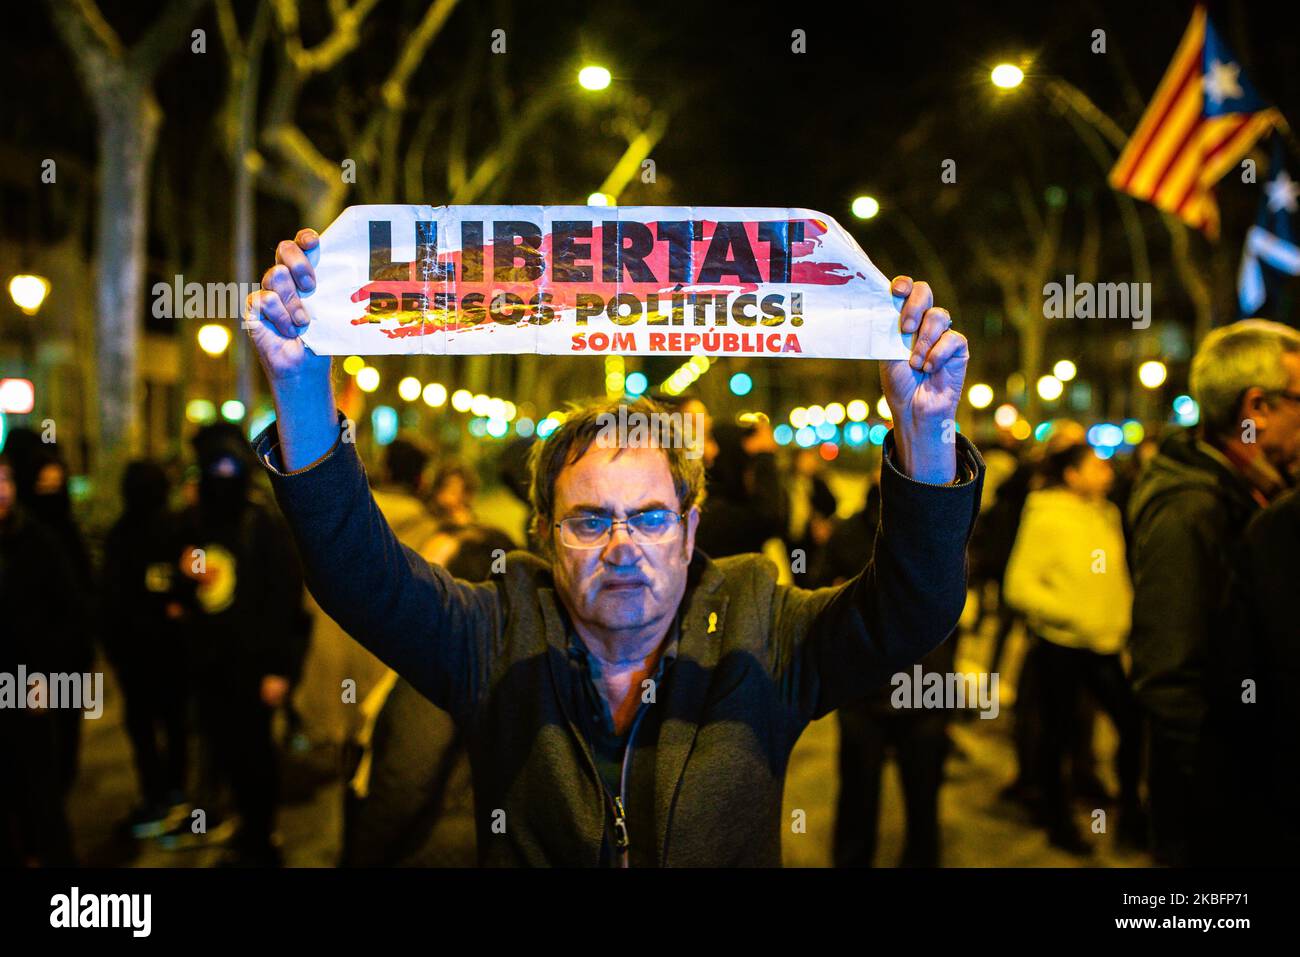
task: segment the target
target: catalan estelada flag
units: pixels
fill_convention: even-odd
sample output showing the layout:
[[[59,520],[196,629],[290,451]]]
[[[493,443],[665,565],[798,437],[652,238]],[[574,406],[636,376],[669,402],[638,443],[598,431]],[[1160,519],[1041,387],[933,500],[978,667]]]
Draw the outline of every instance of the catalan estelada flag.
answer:
[[[1198,6],[1154,97],[1108,178],[1112,186],[1174,215],[1213,238],[1218,238],[1219,214],[1212,188],[1281,116],[1260,98],[1209,20],[1205,8]]]

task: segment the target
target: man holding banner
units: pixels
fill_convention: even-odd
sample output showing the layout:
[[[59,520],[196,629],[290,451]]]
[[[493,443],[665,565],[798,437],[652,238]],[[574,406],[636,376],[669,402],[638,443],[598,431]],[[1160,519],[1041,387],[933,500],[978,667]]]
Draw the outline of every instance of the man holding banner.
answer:
[[[468,585],[401,546],[376,507],[330,383],[330,359],[304,344],[303,335],[321,318],[303,300],[329,280],[320,263],[322,236],[305,229],[277,247],[277,260],[248,304],[249,330],[272,388],[278,419],[253,441],[299,545],[309,585],[324,609],[353,636],[454,718],[466,734],[473,772],[480,862],[489,865],[636,866],[780,866],[782,829],[781,802],[788,755],[807,723],[885,684],[950,636],[965,603],[965,548],[979,504],[984,462],[954,424],[968,359],[967,344],[925,284],[902,276],[876,290],[901,302],[895,330],[912,343],[879,366],[894,425],[883,446],[882,516],[871,563],[846,585],[812,591],[777,585],[775,566],[755,554],[713,561],[693,548],[703,500],[703,466],[679,432],[610,444],[602,431],[610,416],[661,412],[647,401],[594,403],[576,409],[533,451],[531,496],[543,554],[509,553],[504,571],[483,584]],[[439,267],[432,251],[416,257],[401,279]],[[737,228],[724,260],[734,266],[745,238]],[[772,270],[754,282],[789,280]],[[804,329],[817,322],[809,305]]]

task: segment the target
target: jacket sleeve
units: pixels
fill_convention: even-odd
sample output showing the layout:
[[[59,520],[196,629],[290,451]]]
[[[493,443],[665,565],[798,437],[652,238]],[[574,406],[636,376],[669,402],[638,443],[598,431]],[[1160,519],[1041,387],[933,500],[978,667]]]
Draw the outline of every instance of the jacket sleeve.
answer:
[[[436,704],[458,717],[471,713],[487,687],[490,659],[502,630],[502,614],[497,589],[493,584],[469,585],[400,544],[375,503],[354,444],[340,440],[322,459],[307,468],[286,474],[279,469],[278,438],[274,423],[254,440],[255,451],[270,473],[276,497],[298,545],[306,583],[322,609],[349,634]]]
[[[978,510],[985,466],[976,449],[964,436],[958,435],[958,483],[948,487],[914,481],[901,473],[893,464],[893,432],[886,439],[881,479],[881,518],[871,561],[855,578],[840,586],[812,591],[784,586],[778,587],[773,610],[774,665],[781,693],[802,721],[815,720],[845,703],[866,696],[888,682],[891,675],[912,665],[940,644],[955,630],[966,600],[966,548]]]
[[[1027,508],[1022,518],[1006,569],[1003,596],[1008,605],[1022,612],[1032,620],[1067,629],[1073,619],[1071,597],[1059,589],[1053,589],[1046,584],[1046,573],[1059,556],[1058,543],[1062,540],[1056,522],[1041,510]]]
[[[1226,559],[1209,542],[1226,540],[1213,532],[1223,521],[1213,495],[1190,492],[1153,505],[1135,532],[1132,559],[1134,594],[1131,642],[1133,688],[1143,708],[1168,729],[1197,734],[1205,715],[1206,699],[1203,678],[1207,662],[1210,631],[1218,613],[1227,569]]]

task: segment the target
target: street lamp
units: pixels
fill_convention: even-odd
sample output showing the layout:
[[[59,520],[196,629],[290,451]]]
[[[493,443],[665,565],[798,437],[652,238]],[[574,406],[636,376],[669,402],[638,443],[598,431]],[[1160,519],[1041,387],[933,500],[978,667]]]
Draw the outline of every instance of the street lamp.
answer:
[[[864,195],[854,199],[852,203],[851,210],[856,217],[862,219],[870,219],[875,217],[880,211],[880,206],[878,201],[873,197]]]
[[[377,390],[380,383],[380,374],[378,370],[370,366],[365,366],[356,374],[355,379],[358,388],[367,393],[371,393]]]
[[[1062,359],[1055,364],[1053,368],[1053,374],[1064,383],[1072,380],[1077,376],[1077,367],[1075,363],[1067,359]]]
[[[26,315],[35,315],[39,310],[50,290],[50,284],[48,280],[40,276],[28,274],[22,274],[11,277],[8,286],[8,290],[12,300]]]
[[[398,393],[401,398],[406,401],[411,402],[420,398],[422,391],[422,385],[418,379],[411,376],[403,378],[399,383],[398,388]]]
[[[200,347],[204,352],[213,357],[217,357],[223,354],[229,346],[231,339],[231,334],[225,326],[220,324],[206,324],[197,331],[197,340]]]
[[[1054,375],[1044,375],[1038,379],[1036,386],[1039,396],[1046,401],[1053,401],[1060,398],[1064,390],[1064,386],[1061,380]]]
[[[996,66],[991,72],[991,79],[994,85],[1002,89],[1013,89],[1019,86],[1024,80],[1024,72],[1018,67],[1007,62]]]
[[[1155,389],[1164,383],[1167,377],[1167,368],[1162,362],[1155,360],[1149,360],[1140,365],[1138,371],[1138,377],[1141,384],[1148,389]]]
[[[976,383],[969,388],[968,395],[968,400],[972,406],[977,409],[985,409],[990,405],[994,397],[993,389],[989,385],[982,383]]]
[[[609,70],[601,66],[595,65],[589,65],[580,70],[578,76],[579,84],[585,89],[592,91],[598,91],[608,88],[612,79]]]

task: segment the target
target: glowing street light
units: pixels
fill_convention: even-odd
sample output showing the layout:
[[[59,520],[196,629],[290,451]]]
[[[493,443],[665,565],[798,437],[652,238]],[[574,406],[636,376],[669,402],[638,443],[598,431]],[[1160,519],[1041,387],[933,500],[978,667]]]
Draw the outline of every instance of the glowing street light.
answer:
[[[579,84],[585,89],[591,91],[598,91],[608,88],[612,79],[609,69],[596,65],[589,65],[580,70],[578,76]]]
[[[990,405],[994,397],[994,393],[992,387],[983,383],[976,383],[969,388],[968,393],[968,400],[973,407],[977,409],[985,409]]]
[[[446,403],[448,395],[445,386],[439,383],[430,383],[424,387],[422,394],[423,400],[428,406],[435,408],[440,407]]]
[[[864,195],[854,199],[851,206],[852,213],[857,217],[861,219],[870,219],[875,217],[879,213],[880,207],[879,202],[873,197]]]
[[[587,205],[592,206],[608,207],[616,205],[614,197],[609,194],[601,192],[595,192],[590,194],[587,200]]]
[[[371,393],[378,389],[380,382],[380,374],[378,370],[370,366],[364,366],[356,375],[355,380],[358,387],[364,392]]]
[[[411,376],[402,379],[398,385],[398,391],[399,397],[406,401],[411,402],[420,398],[422,390],[422,385],[418,379]]]
[[[1064,390],[1064,385],[1061,380],[1054,375],[1044,375],[1038,379],[1036,387],[1038,393],[1041,398],[1048,401],[1052,401],[1060,398]]]
[[[1062,359],[1055,364],[1053,368],[1053,375],[1064,383],[1073,380],[1077,374],[1077,367],[1075,363],[1067,359]]]
[[[1138,370],[1138,377],[1141,384],[1148,389],[1155,389],[1164,383],[1167,377],[1167,368],[1162,362],[1155,360],[1150,360],[1141,364]]]
[[[1013,89],[1021,84],[1024,79],[1024,73],[1020,68],[1012,64],[1004,63],[996,66],[991,73],[991,79],[994,85],[1002,89]]]
[[[1019,418],[1019,410],[1013,405],[1005,403],[998,407],[994,414],[994,420],[997,426],[1005,429],[1009,429],[1016,423]]]
[[[231,339],[230,331],[224,325],[216,324],[206,324],[197,331],[197,340],[200,347],[207,354],[214,357],[222,355],[229,346]]]
[[[8,285],[8,290],[12,300],[26,315],[35,315],[39,310],[50,290],[50,282],[42,276],[26,274],[12,276]]]

